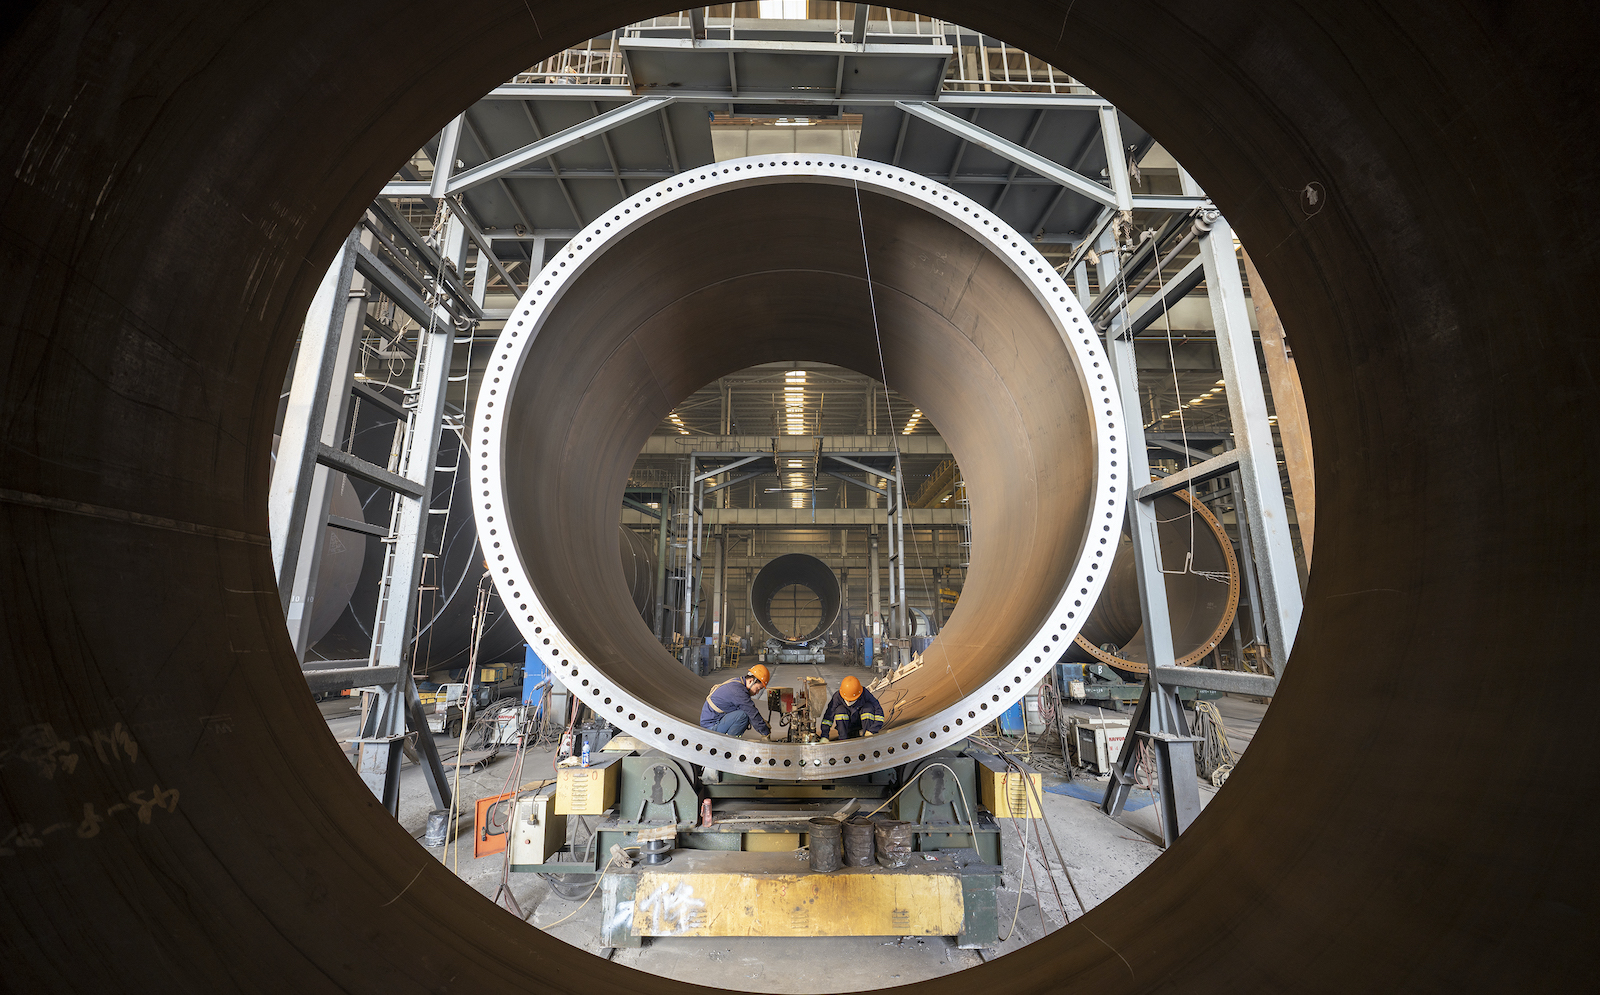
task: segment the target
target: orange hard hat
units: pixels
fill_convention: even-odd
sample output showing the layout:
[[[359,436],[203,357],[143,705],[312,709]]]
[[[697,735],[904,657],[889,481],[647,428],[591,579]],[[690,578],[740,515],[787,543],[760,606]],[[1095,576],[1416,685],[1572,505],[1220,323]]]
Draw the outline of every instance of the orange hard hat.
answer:
[[[839,692],[844,701],[853,704],[863,694],[863,686],[857,677],[852,675],[845,677],[841,683]]]
[[[756,664],[747,671],[747,676],[756,678],[764,688],[769,683],[770,677],[770,672],[767,667],[761,664]]]

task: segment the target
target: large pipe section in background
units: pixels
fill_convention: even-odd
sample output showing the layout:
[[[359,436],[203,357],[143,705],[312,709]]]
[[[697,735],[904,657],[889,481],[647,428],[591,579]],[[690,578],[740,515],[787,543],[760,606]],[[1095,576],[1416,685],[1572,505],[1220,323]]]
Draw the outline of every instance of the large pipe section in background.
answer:
[[[1316,441],[1319,529],[1301,629],[1279,693],[1236,771],[1183,837],[1115,896],[1042,940],[968,972],[904,987],[907,993],[1239,993],[1584,991],[1592,986],[1600,897],[1594,728],[1593,604],[1600,603],[1600,542],[1581,496],[1600,493],[1600,471],[1551,426],[1586,424],[1596,399],[1590,287],[1600,280],[1600,158],[1593,97],[1600,32],[1590,3],[1501,4],[1413,0],[1335,5],[928,1],[915,6],[1064,67],[1139,121],[1202,182],[1253,253],[1291,337]],[[291,651],[273,578],[266,510],[273,416],[300,322],[335,251],[393,171],[479,95],[567,45],[671,8],[666,3],[459,0],[445,17],[371,0],[327,4],[101,3],[14,3],[0,22],[0,280],[8,291],[0,328],[0,782],[0,958],[7,988],[24,991],[536,991],[664,995],[704,990],[609,963],[519,922],[453,876],[378,805],[327,732]],[[1534,708],[1505,708],[1506,661],[1526,657],[1531,632],[1561,683]],[[1499,769],[1561,771],[1552,791],[1497,791],[1484,763],[1489,736]],[[24,822],[41,845],[16,846]]]
[[[458,431],[441,430],[436,466],[460,468],[458,473],[436,473],[430,507],[439,513],[429,515],[425,550],[432,555],[424,562],[410,659],[415,673],[432,675],[437,679],[463,672],[470,659],[477,591],[486,569],[471,505],[468,464]],[[325,602],[319,587],[317,605],[324,614],[339,606],[313,648],[315,658],[343,660],[365,658],[370,650],[383,570],[387,562],[383,540],[344,533],[343,541],[350,544],[366,543],[366,555],[357,582],[343,591],[343,603]],[[477,657],[481,663],[522,662],[524,639],[497,597],[489,598]],[[357,456],[381,466],[387,464],[395,430],[394,418],[373,405],[358,405],[352,449]],[[361,481],[352,482],[361,506],[350,517],[388,527],[392,492]]]
[[[853,157],[778,155],[719,162],[643,189],[583,228],[532,282],[491,354],[472,434],[474,505],[498,590],[530,644],[600,714],[649,746],[713,769],[794,779],[892,767],[958,742],[1024,696],[1074,637],[1110,566],[1126,482],[1116,452],[1125,443],[1103,351],[1067,284],[1029,244],[977,203],[918,174]],[[964,474],[975,536],[959,611],[923,655],[934,663],[899,680],[881,697],[897,716],[876,750],[849,741],[751,746],[698,726],[706,683],[672,659],[633,610],[614,563],[615,503],[647,438],[674,406],[705,383],[748,366],[789,359],[829,362],[875,376],[918,402],[940,428]]]
[[[841,587],[837,576],[831,567],[818,558],[802,553],[791,553],[774,558],[762,567],[750,581],[749,602],[754,619],[766,633],[786,643],[803,644],[821,635],[829,629],[837,619],[841,606]],[[817,598],[819,621],[804,633],[787,632],[773,621],[772,614],[775,596],[789,586],[804,587]]]
[[[631,600],[641,618],[647,618],[654,603],[653,595],[656,583],[656,570],[657,552],[651,542],[638,532],[618,523],[618,539],[620,558],[624,580]]]
[[[1174,654],[1178,666],[1193,666],[1217,648],[1232,625],[1239,602],[1240,576],[1232,541],[1213,514],[1185,490],[1156,499],[1155,506]],[[1148,672],[1148,658],[1131,539],[1122,533],[1104,591],[1063,659],[1072,662],[1102,662],[1131,674]]]

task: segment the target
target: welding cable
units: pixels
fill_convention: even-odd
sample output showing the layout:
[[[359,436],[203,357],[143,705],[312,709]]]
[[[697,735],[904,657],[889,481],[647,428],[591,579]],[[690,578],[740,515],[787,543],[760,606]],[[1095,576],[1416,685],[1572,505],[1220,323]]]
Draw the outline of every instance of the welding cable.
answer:
[[[1070,888],[1081,911],[1086,913],[1087,909],[1080,894],[1048,821],[1044,816],[1045,811],[1041,792],[1031,779],[1025,776],[1024,781],[1039,812],[1038,822],[1042,822],[1049,837]],[[1005,758],[1009,764],[1013,762],[1009,758]],[[1027,774],[1019,769],[1019,773]],[[1043,850],[1041,840],[1041,855]]]
[[[1071,918],[1066,908],[1058,886],[1051,871],[1047,856],[1044,850],[1043,839],[1038,828],[1038,824],[1041,819],[1035,818],[1030,820],[1033,824],[1034,837],[1038,844],[1038,854],[1040,862],[1045,870],[1047,879],[1051,885],[1053,893],[1063,918],[1063,923],[1071,922]],[[1037,886],[1035,878],[1036,896],[1037,898]]]
[[[513,762],[499,794],[511,794],[510,803],[506,810],[507,816],[504,826],[508,839],[520,789],[514,792],[506,791],[511,785],[520,784],[527,742],[527,731],[525,725],[519,729],[517,748]],[[498,904],[501,894],[505,895],[508,911],[521,917],[523,914],[509,884],[511,848],[508,844],[502,851],[502,864],[499,886],[493,900]],[[491,804],[486,813],[486,820],[492,825],[496,806]]]
[[[976,852],[977,839],[973,811],[965,795],[964,788],[961,783],[959,774],[947,764],[936,762],[927,764],[912,778],[879,806],[865,816],[869,819],[891,803],[902,793],[929,771],[935,768],[943,768],[951,773],[960,792],[962,800],[967,812],[973,848]]]
[[[1056,898],[1064,923],[1070,922],[1071,918],[1065,907],[1064,902],[1052,874],[1043,846],[1043,841],[1038,832],[1037,823],[1035,819],[1034,835],[1039,842],[1039,857]],[[1033,874],[1032,853],[1027,843],[1027,838],[1017,821],[1013,819],[1013,825],[1019,836],[1030,873],[1033,877],[1036,900],[1039,896],[1037,876]],[[1029,772],[1023,769],[1009,757],[1001,753],[1000,757],[1020,775],[1024,778],[1024,783],[1031,787],[1031,779],[1027,776]],[[1048,933],[1042,915],[1042,903],[1040,903],[1040,914],[1041,928]],[[1042,803],[1038,808],[1042,816],[1043,810]]]
[[[617,858],[613,855],[601,872],[589,894],[578,908],[552,923],[538,928],[546,932],[571,918],[583,909],[593,897],[602,882],[605,875],[610,872],[611,866],[615,863]],[[635,850],[642,849],[638,846],[627,846],[620,849],[627,850]]]
[[[463,687],[461,703],[463,710],[470,709],[471,705],[474,679],[477,671],[478,652],[482,634],[481,621],[487,605],[487,596],[485,588],[490,576],[486,571],[479,583],[477,598],[478,609],[475,613],[471,643],[469,649],[469,664]],[[451,800],[447,825],[454,828],[461,812],[460,797],[461,761],[467,730],[464,712],[457,744]],[[460,833],[455,832],[454,844],[455,871],[459,877]],[[452,849],[448,844],[441,852],[441,863],[447,862]],[[448,695],[446,701],[446,718],[448,721]]]
[[[1041,928],[1041,935],[1047,935],[1049,930],[1043,917],[1042,906],[1035,867],[1032,858],[1031,850],[1028,845],[1026,836],[1016,820],[1012,820],[1014,829],[1018,836],[1023,852],[1024,866],[1031,881],[1036,900],[1036,910],[1038,914]],[[1023,875],[1018,873],[1018,889],[1019,895],[1018,912],[1020,912],[1020,901],[1024,880]],[[1064,907],[1062,911],[1064,921],[1068,921]],[[1060,898],[1057,894],[1058,904],[1060,904]],[[1016,928],[1014,920],[1012,929]],[[1048,864],[1046,864],[1048,878]]]
[[[1157,769],[1153,752],[1147,743],[1140,742],[1135,769],[1135,785],[1146,787],[1155,801],[1154,808],[1164,847],[1167,839],[1162,811],[1161,798],[1157,785]],[[1137,776],[1141,770],[1145,776],[1142,785]]]

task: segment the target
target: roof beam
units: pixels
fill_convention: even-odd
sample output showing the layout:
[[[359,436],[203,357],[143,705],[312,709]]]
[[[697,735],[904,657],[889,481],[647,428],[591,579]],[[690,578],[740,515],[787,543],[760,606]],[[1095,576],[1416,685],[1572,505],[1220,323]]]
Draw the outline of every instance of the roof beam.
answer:
[[[584,222],[561,172],[552,153],[546,160],[549,168],[567,205],[576,225],[581,227]],[[534,115],[530,103],[524,100],[520,105],[537,141],[543,140],[545,136]]]
[[[455,193],[495,180],[531,162],[550,157],[556,153],[601,135],[620,125],[656,111],[675,101],[676,97],[641,97],[621,106],[605,111],[586,121],[526,146],[454,175],[449,182],[448,191]]]
[[[1117,207],[1117,197],[1112,190],[1078,173],[930,104],[910,101],[897,101],[896,106],[924,121],[1058,183],[1065,188],[1103,205]]]
[[[1042,92],[960,92],[939,93],[936,103],[942,107],[1046,108],[1056,110],[1095,112],[1108,105],[1105,98],[1094,94],[1053,94]],[[482,99],[488,100],[579,101],[627,101],[638,96],[630,87],[587,84],[506,84],[493,90]],[[782,102],[786,103],[885,106],[904,100],[928,101],[928,93],[834,95],[824,92],[782,90],[772,92],[747,90],[738,97],[739,102],[761,103]],[[725,103],[730,97],[729,91],[679,90],[669,95],[679,102],[698,103]],[[898,49],[914,49],[909,54],[928,54],[911,46],[892,46]]]
[[[494,252],[492,245],[459,198],[452,198],[453,213],[462,224],[469,237],[510,288],[519,295],[523,290]]]

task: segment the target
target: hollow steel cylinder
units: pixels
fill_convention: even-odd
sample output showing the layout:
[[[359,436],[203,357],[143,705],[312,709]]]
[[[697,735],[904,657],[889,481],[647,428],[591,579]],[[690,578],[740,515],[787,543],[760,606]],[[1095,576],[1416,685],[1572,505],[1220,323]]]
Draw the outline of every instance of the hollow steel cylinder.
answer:
[[[982,206],[916,173],[844,157],[773,155],[700,167],[641,191],[584,227],[529,285],[495,348],[474,418],[474,511],[499,592],[527,640],[587,705],[652,747],[714,769],[789,780],[893,767],[954,743],[1022,698],[1070,643],[1110,569],[1127,481],[1117,466],[1119,405],[1100,343],[1063,279],[1034,249]],[[828,362],[872,375],[914,399],[940,427],[967,479],[974,544],[960,610],[923,654],[929,662],[880,694],[896,725],[872,743],[752,744],[700,728],[697,720],[709,686],[664,650],[633,608],[615,562],[616,508],[639,450],[664,416],[704,383],[745,367],[786,358]]]

